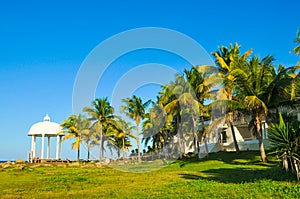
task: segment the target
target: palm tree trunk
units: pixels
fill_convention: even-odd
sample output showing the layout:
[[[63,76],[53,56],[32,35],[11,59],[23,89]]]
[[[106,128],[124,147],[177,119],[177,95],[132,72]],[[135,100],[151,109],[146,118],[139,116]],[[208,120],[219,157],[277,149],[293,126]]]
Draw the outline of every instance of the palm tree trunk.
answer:
[[[100,161],[104,160],[103,159],[103,136],[102,127],[102,123],[101,122],[97,123],[99,124],[100,137],[100,141],[99,145],[100,149]]]
[[[229,112],[228,115],[229,113],[229,122],[231,129],[232,134],[235,148],[236,149],[236,153],[239,153],[240,150],[239,149],[237,142],[234,128],[232,122],[233,124],[233,112]],[[228,99],[231,100],[232,100],[232,89],[230,89],[227,91],[228,95]]]
[[[167,134],[163,134],[164,141],[163,144],[164,158],[167,158],[168,154],[167,153]]]
[[[179,126],[180,124],[179,131],[180,137],[181,147],[181,151],[180,154],[182,159],[182,156],[185,152],[185,141],[184,143],[185,139],[184,141],[184,135],[182,129],[183,129],[182,126],[183,124],[181,122],[180,120]]]
[[[205,125],[204,117],[205,116],[201,115],[201,120],[202,130],[204,134],[205,128],[204,124]]]
[[[299,181],[300,175],[299,167],[299,163],[300,163],[298,159],[294,158],[293,157],[293,162],[295,169],[295,170],[297,177],[298,182]]]
[[[183,146],[182,148],[181,135],[181,129],[180,125],[179,116],[176,117],[177,125],[177,140],[179,147],[179,158],[182,159],[182,150]]]
[[[208,147],[207,140],[207,135],[205,132],[204,136],[205,150],[206,148],[207,158],[209,155]]]
[[[182,145],[181,143],[182,147],[182,156],[184,154],[186,150],[185,149],[185,142],[184,135],[182,130],[182,125],[180,129],[181,129],[180,131],[181,141]]]
[[[264,145],[262,137],[261,126],[261,121],[258,115],[257,115],[255,119],[256,119],[256,127],[259,143],[259,147],[261,155],[261,158],[263,162],[267,162],[268,161],[267,158],[265,151]]]
[[[119,160],[120,160],[121,155],[120,150],[120,148],[117,148],[118,161]]]
[[[201,115],[202,130],[202,134],[204,141],[205,148],[207,157],[209,156],[208,146],[207,144],[207,140],[206,136],[207,136],[205,132],[204,121],[205,123],[204,118],[204,117],[205,116]],[[199,146],[198,157],[200,160],[200,148]]]
[[[205,126],[204,116],[202,112],[201,119],[202,131],[202,135],[204,135],[205,128],[204,124]],[[200,140],[198,143],[198,152],[200,158],[200,146],[199,142],[201,142],[201,137]],[[200,137],[199,135],[198,139]]]
[[[182,147],[183,149],[181,138],[181,132],[180,131],[182,130],[178,129],[178,137],[179,151],[179,158],[182,159],[182,154],[183,156],[182,152],[183,150]]]
[[[90,157],[90,150],[88,146],[88,151],[87,158],[89,161]]]
[[[124,139],[125,139],[123,136],[122,140],[122,144],[123,156],[123,162],[125,165],[125,143]]]
[[[174,153],[174,151],[175,145],[173,136],[170,136],[171,142],[172,143],[171,150],[171,155],[175,154]]]
[[[78,161],[80,161],[80,146],[79,144],[77,157]]]
[[[231,130],[233,138],[234,144],[236,151],[236,153],[239,153],[240,152],[238,144],[236,139],[236,135],[235,132],[234,127],[231,121],[229,122],[230,124]]]
[[[239,153],[240,152],[238,144],[236,138],[236,136],[233,124],[233,113],[231,112],[227,113],[229,114],[229,124],[231,128],[231,131],[233,139],[236,152],[237,153]]]
[[[193,132],[194,146],[194,153],[199,152],[198,143],[198,138],[196,132],[195,134],[196,125],[195,118],[193,114],[192,118],[193,126]]]
[[[137,132],[136,141],[138,149],[138,155],[137,153],[138,161],[141,162],[140,152],[140,148],[139,133],[139,122],[136,122],[137,127],[136,125]]]
[[[283,166],[287,172],[288,170],[289,172],[289,168],[288,159],[286,155],[286,154],[285,152],[283,159]]]

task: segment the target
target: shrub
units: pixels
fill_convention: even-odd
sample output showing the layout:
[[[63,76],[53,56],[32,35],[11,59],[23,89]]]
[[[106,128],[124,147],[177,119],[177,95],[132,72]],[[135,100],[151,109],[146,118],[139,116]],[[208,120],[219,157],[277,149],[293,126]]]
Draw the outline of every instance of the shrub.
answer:
[[[271,144],[271,148],[270,149],[277,154],[278,158],[282,161],[283,165],[283,166],[287,171],[291,170],[292,171],[296,171],[298,177],[299,179],[299,168],[300,160],[299,162],[300,146],[300,123],[299,121],[295,121],[285,122],[281,114],[279,116],[279,123],[277,124],[273,124],[269,127],[268,132],[269,140]]]

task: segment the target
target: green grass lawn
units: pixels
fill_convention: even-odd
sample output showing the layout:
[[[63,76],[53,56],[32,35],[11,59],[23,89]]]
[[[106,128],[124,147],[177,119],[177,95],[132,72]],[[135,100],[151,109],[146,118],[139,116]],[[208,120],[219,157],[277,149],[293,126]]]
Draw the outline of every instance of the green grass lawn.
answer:
[[[0,168],[0,198],[100,198],[300,198],[300,184],[295,181],[296,177],[287,173],[280,168],[276,162],[272,162],[265,164],[260,162],[259,152],[243,152],[239,154],[220,152],[222,153],[211,154],[209,158],[199,161],[194,158],[179,160],[161,169],[152,172],[138,173],[124,172],[110,168],[93,168],[73,166],[37,166],[35,167],[27,166],[20,170],[19,165],[7,168]],[[162,162],[152,162],[154,166]],[[137,166],[131,166],[133,170]]]

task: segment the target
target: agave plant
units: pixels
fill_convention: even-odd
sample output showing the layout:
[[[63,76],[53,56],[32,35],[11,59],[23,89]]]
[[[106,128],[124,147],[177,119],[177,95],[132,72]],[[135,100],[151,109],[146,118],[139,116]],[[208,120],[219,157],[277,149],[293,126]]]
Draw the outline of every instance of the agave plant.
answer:
[[[268,129],[269,140],[271,144],[271,150],[278,154],[278,158],[282,159],[283,166],[287,171],[290,170],[295,171],[299,173],[298,169],[299,169],[300,146],[300,122],[297,121],[285,122],[281,114],[279,116],[279,123],[277,124],[272,124]],[[295,163],[298,162],[297,164]]]

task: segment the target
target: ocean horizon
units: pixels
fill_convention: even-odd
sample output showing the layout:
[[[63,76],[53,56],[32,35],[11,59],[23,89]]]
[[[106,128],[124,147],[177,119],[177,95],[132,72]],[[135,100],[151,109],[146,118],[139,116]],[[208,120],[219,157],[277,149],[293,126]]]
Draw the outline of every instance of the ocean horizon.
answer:
[[[16,162],[16,160],[0,160],[0,163],[12,162]]]

